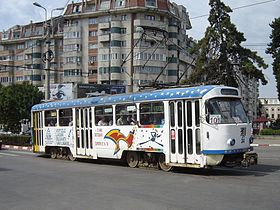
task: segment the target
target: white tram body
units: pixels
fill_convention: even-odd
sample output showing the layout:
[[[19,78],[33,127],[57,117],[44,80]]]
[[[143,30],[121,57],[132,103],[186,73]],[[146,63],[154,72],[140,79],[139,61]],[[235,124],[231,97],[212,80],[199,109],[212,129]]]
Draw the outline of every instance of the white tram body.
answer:
[[[121,95],[112,95],[106,96],[45,103],[32,106],[32,123],[34,152],[51,154],[51,158],[66,157],[72,160],[76,158],[106,158],[117,159],[126,158],[129,167],[135,167],[139,164],[158,164],[164,170],[170,170],[173,166],[205,168],[218,165],[227,166],[257,164],[257,154],[250,152],[250,142],[252,144],[251,127],[240,100],[240,95],[238,89],[224,86],[199,86],[195,87],[164,89],[147,92],[140,92]]]

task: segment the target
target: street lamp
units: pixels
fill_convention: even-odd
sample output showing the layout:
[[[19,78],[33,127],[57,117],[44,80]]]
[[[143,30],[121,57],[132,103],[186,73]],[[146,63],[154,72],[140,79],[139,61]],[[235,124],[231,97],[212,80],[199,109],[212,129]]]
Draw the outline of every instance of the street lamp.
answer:
[[[46,25],[47,17],[47,9],[38,3],[36,2],[34,2],[33,5],[41,8],[45,10],[45,23]]]
[[[47,25],[47,9],[38,3],[36,2],[34,2],[33,5],[41,8],[45,10],[45,18],[46,36],[46,57],[45,74],[45,100],[47,101],[49,99],[50,93],[50,39],[49,41],[50,35],[50,28],[48,23]]]

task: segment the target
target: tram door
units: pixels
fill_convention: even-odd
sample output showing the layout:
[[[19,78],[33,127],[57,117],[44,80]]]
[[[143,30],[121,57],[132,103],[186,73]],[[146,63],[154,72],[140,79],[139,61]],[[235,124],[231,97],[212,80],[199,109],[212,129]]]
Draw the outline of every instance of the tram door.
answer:
[[[33,143],[33,148],[34,152],[44,151],[43,131],[43,113],[41,112],[34,112],[33,115],[33,129],[32,133]]]
[[[171,101],[169,105],[170,109],[170,154],[171,162],[178,163],[201,164],[201,160],[200,156],[201,152],[200,131],[200,122],[199,115],[200,117],[199,106],[199,101],[177,100],[179,101]]]
[[[94,150],[93,139],[92,119],[92,112],[91,108],[77,108],[76,111],[76,118],[75,116],[76,122],[76,149],[77,155],[92,156],[95,158],[96,154]]]

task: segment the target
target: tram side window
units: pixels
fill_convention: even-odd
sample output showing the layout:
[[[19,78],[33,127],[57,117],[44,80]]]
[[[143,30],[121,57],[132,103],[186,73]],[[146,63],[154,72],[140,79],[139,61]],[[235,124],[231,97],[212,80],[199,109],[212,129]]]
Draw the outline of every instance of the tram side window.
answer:
[[[50,111],[45,111],[45,126],[50,127],[52,126],[56,126],[57,124],[57,114],[56,110],[48,110]]]
[[[136,125],[137,120],[136,117],[137,116],[136,111],[136,105],[134,104],[126,104],[122,105],[116,105],[116,125]]]
[[[72,113],[72,109],[62,109],[60,110],[59,111],[59,126],[71,126],[73,123]]]
[[[148,124],[160,125],[164,124],[164,106],[163,102],[151,102],[149,103],[141,103],[140,106],[140,124],[143,125],[150,125]]]
[[[112,106],[98,106],[100,107],[95,107],[95,125],[100,126],[108,126],[113,124],[113,110]]]

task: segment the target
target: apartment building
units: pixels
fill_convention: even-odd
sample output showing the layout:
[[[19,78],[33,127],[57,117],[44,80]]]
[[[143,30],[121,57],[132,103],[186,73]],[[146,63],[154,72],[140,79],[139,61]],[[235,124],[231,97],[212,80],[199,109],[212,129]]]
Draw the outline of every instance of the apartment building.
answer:
[[[42,86],[44,83],[45,78],[44,65],[44,58],[46,50],[45,47],[45,22],[40,22],[36,23],[30,22],[29,24],[21,26],[17,25],[7,30],[0,33],[0,83],[3,85],[9,85],[22,82],[27,81],[35,85]],[[61,81],[62,77],[59,78],[59,72],[63,72],[62,67],[63,65],[61,57],[63,48],[63,34],[62,27],[63,25],[62,18],[56,18],[52,20],[53,23],[51,41],[51,48],[52,54],[51,67],[52,71],[50,73],[51,82],[56,83]]]
[[[63,42],[64,40],[64,78],[66,82],[76,82],[106,84],[125,85],[128,87],[128,91],[136,91],[139,84],[147,84],[152,82],[158,77],[157,82],[176,82],[178,77],[183,73],[192,60],[188,52],[187,45],[190,40],[186,34],[186,30],[191,28],[189,18],[185,7],[177,5],[166,0],[93,0],[69,5],[64,15],[65,21]],[[69,51],[65,52],[65,49],[74,49]]]
[[[191,63],[192,59],[188,52],[192,40],[186,35],[186,31],[192,27],[185,7],[172,3],[168,0],[88,0],[77,3],[72,3],[68,5],[63,16],[47,21],[52,23],[51,49],[54,55],[51,61],[51,83],[83,83],[123,85],[127,85],[127,91],[137,91],[139,85],[149,84],[156,80],[160,83],[175,83],[180,76],[184,73]],[[43,87],[45,76],[43,59],[45,51],[45,34],[44,22],[35,23],[31,23],[23,26],[15,26],[0,34],[0,83],[6,85],[28,81]]]

